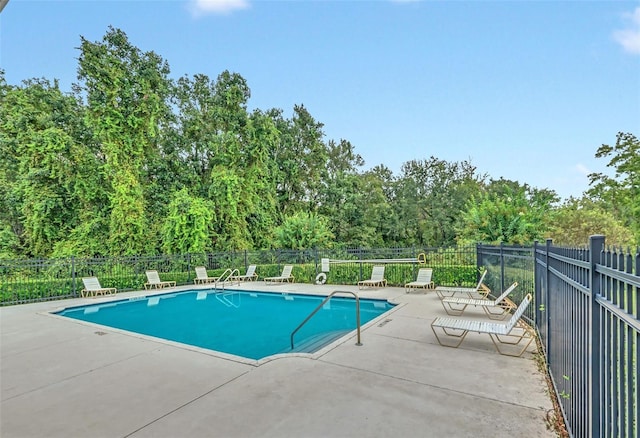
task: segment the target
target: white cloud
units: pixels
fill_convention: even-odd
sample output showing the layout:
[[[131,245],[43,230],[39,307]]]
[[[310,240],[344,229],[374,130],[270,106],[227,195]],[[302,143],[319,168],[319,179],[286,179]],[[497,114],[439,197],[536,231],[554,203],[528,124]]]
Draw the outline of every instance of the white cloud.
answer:
[[[209,14],[228,14],[234,11],[248,8],[250,6],[248,0],[190,0],[188,6],[192,14],[196,17]]]
[[[640,54],[640,7],[637,7],[632,13],[628,13],[624,15],[630,22],[629,26],[625,29],[617,30],[613,32],[613,37],[623,48],[626,51],[633,54]]]
[[[591,172],[592,173],[586,166],[581,163],[577,163],[574,169],[578,171],[578,173],[588,176]]]

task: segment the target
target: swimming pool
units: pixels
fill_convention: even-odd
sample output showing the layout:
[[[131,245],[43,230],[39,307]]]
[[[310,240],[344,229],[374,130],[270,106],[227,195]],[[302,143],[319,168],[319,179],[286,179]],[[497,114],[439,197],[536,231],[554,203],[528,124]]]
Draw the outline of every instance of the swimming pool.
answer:
[[[236,291],[199,290],[140,297],[100,304],[69,308],[55,313],[62,316],[155,337],[256,360],[275,354],[297,352],[312,353],[356,328],[355,299],[333,296],[295,335],[295,348],[291,350],[291,334],[322,301],[325,296],[251,291]],[[395,307],[385,300],[365,299],[360,298],[360,320],[361,326]]]

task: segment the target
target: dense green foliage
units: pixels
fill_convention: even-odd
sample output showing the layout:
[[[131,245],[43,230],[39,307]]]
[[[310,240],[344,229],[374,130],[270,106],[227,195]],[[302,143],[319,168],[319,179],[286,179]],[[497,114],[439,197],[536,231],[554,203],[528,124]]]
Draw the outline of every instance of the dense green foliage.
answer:
[[[615,235],[621,245],[640,241],[640,146],[635,135],[619,133],[615,147],[603,145],[595,156],[609,157],[616,176],[592,175],[593,190],[579,204],[595,226],[577,226],[575,204],[559,205],[555,192],[478,174],[471,162],[447,162],[434,157],[406,162],[397,176],[382,164],[363,171],[364,161],[349,141],[326,139],[322,125],[303,104],[295,105],[290,119],[279,108],[247,110],[251,89],[241,75],[224,70],[214,81],[202,73],[171,80],[169,64],[154,52],[143,52],[132,44],[122,30],[109,28],[101,41],[93,42],[81,38],[77,83],[71,93],[61,91],[56,80],[26,79],[21,86],[8,85],[0,69],[0,258],[132,255],[279,248],[330,247],[444,247],[476,241],[526,244],[551,236],[572,245],[592,230]],[[565,227],[583,230],[572,234]]]
[[[329,231],[326,218],[319,216],[314,213],[305,213],[299,212],[286,218],[282,224],[275,229],[276,248],[281,248],[302,250],[313,248],[330,248],[333,240],[333,237]]]
[[[458,236],[459,243],[466,244],[478,241],[491,244],[507,243],[516,244],[527,244],[542,239],[548,223],[545,219],[550,212],[553,203],[557,201],[557,197],[553,193],[543,190],[531,189],[527,186],[522,187],[510,181],[500,180],[494,181],[480,194],[471,196],[462,215],[462,226],[459,231]]]
[[[614,177],[599,173],[590,174],[591,185],[594,186],[589,190],[589,194],[600,201],[602,205],[634,233],[635,244],[640,245],[640,141],[634,134],[618,132],[615,146],[603,145],[596,151],[596,158],[610,158],[607,166],[615,169]]]
[[[607,244],[618,246],[624,246],[634,241],[633,233],[630,228],[625,227],[621,220],[616,219],[612,211],[606,209],[600,204],[586,199],[580,200],[570,199],[559,209],[555,213],[547,236],[557,245],[578,247],[588,245],[590,235],[605,235]]]
[[[92,43],[82,38],[78,77],[83,82],[80,88],[87,100],[87,121],[101,147],[101,151],[106,158],[103,169],[110,184],[109,197],[110,202],[108,251],[112,254],[133,255],[149,252],[147,235],[148,218],[144,192],[144,166],[152,152],[160,118],[168,112],[166,102],[169,84],[167,76],[169,72],[168,65],[158,56],[152,52],[144,53],[130,44],[125,34],[121,30],[110,29],[101,43]]]
[[[169,205],[163,228],[162,240],[164,244],[163,249],[166,254],[173,254],[203,253],[210,250],[210,230],[214,217],[214,211],[207,200],[190,196],[185,188],[175,193]]]

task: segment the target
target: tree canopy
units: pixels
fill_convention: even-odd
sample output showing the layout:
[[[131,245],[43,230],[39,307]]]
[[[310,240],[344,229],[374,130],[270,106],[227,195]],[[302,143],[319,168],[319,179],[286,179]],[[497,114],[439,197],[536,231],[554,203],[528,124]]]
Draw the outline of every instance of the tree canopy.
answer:
[[[617,218],[622,221],[623,225],[630,228],[634,236],[635,244],[640,245],[640,140],[632,133],[619,132],[616,137],[616,144],[612,146],[604,144],[599,147],[596,153],[597,158],[610,158],[607,166],[614,169],[614,176],[609,176],[602,173],[593,173],[589,175],[590,181],[592,186],[588,193],[596,199]]]
[[[582,200],[559,205],[555,192],[480,174],[470,161],[449,162],[433,157],[405,162],[397,176],[382,164],[364,170],[365,161],[347,139],[326,139],[322,125],[303,104],[294,105],[290,119],[280,108],[247,110],[252,91],[241,74],[223,71],[214,79],[200,73],[172,80],[168,62],[153,52],[144,52],[133,45],[123,31],[110,27],[100,42],[81,39],[77,81],[71,92],[63,92],[55,80],[25,79],[20,86],[8,85],[0,69],[0,258],[151,254],[246,249],[318,247],[322,246],[369,247],[400,246],[435,247],[480,241],[524,244],[551,236],[563,243],[576,244],[591,230],[614,234],[623,243],[640,242],[640,145],[632,133],[619,133],[615,146],[601,145],[595,156],[609,159],[616,175],[591,174],[592,188]],[[594,226],[581,226],[578,218],[587,216]]]

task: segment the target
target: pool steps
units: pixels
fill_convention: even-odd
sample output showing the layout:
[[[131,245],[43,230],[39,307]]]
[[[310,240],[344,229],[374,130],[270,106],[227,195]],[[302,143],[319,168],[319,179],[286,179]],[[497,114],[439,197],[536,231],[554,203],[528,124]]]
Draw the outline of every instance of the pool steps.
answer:
[[[353,330],[338,330],[315,335],[297,344],[294,349],[288,349],[281,353],[290,353],[294,352],[305,353],[312,353],[320,349]]]

